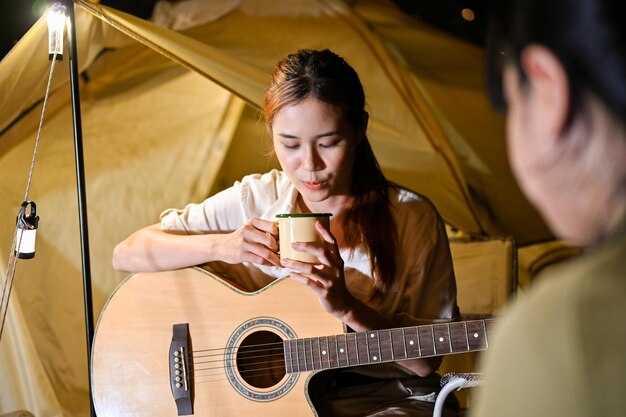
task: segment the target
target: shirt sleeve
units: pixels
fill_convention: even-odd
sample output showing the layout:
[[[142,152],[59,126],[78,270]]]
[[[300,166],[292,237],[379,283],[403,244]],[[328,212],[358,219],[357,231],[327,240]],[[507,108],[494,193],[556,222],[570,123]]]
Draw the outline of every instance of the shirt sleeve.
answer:
[[[182,209],[167,209],[161,215],[161,229],[169,231],[182,231],[190,234],[212,232],[226,232],[235,230],[242,226],[246,221],[242,207],[242,187],[241,183],[237,182],[233,186],[210,197],[200,203],[192,203],[187,205]]]
[[[273,219],[275,214],[281,212],[291,212],[292,206],[297,195],[287,176],[282,171],[272,170],[268,173],[247,175],[231,187],[212,196],[200,203],[189,204],[182,209],[167,209],[161,215],[161,229],[168,231],[182,231],[190,234],[214,232],[229,232],[238,229],[250,218],[257,217],[269,220]]]

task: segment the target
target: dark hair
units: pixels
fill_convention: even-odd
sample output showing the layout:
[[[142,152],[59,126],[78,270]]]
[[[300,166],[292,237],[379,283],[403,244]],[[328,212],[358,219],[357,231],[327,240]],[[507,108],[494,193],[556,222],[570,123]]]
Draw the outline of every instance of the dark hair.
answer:
[[[503,66],[508,63],[515,65],[519,71],[522,83],[528,80],[520,64],[520,56],[525,47],[531,44],[540,44],[550,49],[561,62],[568,77],[570,98],[567,122],[569,127],[573,118],[584,109],[584,95],[590,91],[605,104],[618,120],[626,120],[626,42],[626,25],[623,20],[626,12],[626,3],[622,0],[510,0],[499,1],[491,27],[488,42],[487,85],[492,102],[503,110],[506,106],[502,89],[502,76]]]
[[[267,128],[271,131],[275,115],[284,107],[295,104],[309,97],[313,97],[337,108],[356,133],[362,132],[364,137],[356,146],[351,191],[355,198],[353,202],[346,210],[342,220],[346,241],[352,249],[363,241],[370,256],[370,262],[376,288],[384,292],[395,275],[396,270],[395,251],[397,244],[396,230],[390,207],[389,192],[390,183],[386,180],[375,157],[364,131],[366,118],[364,90],[356,71],[340,56],[327,49],[320,51],[305,49],[289,55],[278,63],[271,76],[269,84],[265,91],[263,107]]]

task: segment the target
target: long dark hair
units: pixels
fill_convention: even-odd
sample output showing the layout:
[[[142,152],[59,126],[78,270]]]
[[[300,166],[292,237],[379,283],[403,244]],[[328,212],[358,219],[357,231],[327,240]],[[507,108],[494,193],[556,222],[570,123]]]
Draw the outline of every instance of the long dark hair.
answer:
[[[354,200],[347,208],[343,218],[343,227],[347,244],[352,248],[363,241],[370,256],[370,262],[376,288],[384,293],[396,273],[395,249],[397,245],[397,234],[390,207],[389,190],[390,184],[383,174],[364,131],[366,127],[365,96],[362,84],[355,70],[340,56],[327,49],[320,51],[304,49],[289,55],[277,64],[271,76],[269,84],[265,92],[263,107],[267,127],[270,132],[275,115],[284,107],[298,103],[308,97],[312,97],[336,107],[355,132],[363,132],[364,137],[355,148],[355,159],[351,189]]]
[[[503,65],[507,62],[517,66],[523,84],[527,79],[520,63],[520,57],[524,48],[531,44],[543,45],[552,51],[562,63],[569,81],[570,102],[567,124],[571,125],[572,119],[584,109],[586,92],[591,92],[602,101],[618,120],[626,121],[626,26],[623,19],[626,14],[626,3],[622,0],[514,0],[497,2],[497,10],[493,19],[488,40],[487,84],[491,99],[501,110],[506,107],[502,89],[502,77]]]

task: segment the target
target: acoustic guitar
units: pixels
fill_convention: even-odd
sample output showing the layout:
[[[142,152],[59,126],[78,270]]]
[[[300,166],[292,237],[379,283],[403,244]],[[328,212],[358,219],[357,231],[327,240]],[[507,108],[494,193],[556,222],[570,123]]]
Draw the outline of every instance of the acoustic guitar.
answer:
[[[99,417],[114,416],[152,417],[185,415],[274,417],[286,414],[300,416],[317,414],[309,397],[308,386],[312,376],[322,370],[481,350],[488,348],[488,336],[494,320],[478,320],[372,331],[347,333],[344,325],[323,311],[316,296],[298,283],[289,279],[278,280],[257,292],[244,292],[217,275],[199,268],[189,268],[175,271],[133,274],[120,284],[108,301],[98,321],[92,348],[91,379],[95,410]]]

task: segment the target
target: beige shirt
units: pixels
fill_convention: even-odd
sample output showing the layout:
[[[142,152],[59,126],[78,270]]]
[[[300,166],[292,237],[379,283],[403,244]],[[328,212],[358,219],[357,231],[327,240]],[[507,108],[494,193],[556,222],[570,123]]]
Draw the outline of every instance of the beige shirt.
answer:
[[[392,192],[392,207],[399,238],[396,276],[387,296],[372,302],[370,298],[374,290],[368,255],[364,247],[360,245],[352,250],[342,250],[341,255],[344,261],[347,287],[354,296],[367,303],[381,314],[401,326],[449,321],[459,318],[456,303],[456,288],[449,246],[443,222],[431,202],[419,194],[401,188]],[[298,213],[296,202],[299,193],[282,171],[273,170],[267,173],[246,176],[231,187],[197,204],[190,204],[181,210],[169,209],[161,215],[161,226],[163,230],[182,231],[189,233],[228,232],[238,229],[251,217],[274,221],[277,213]],[[219,265],[220,272],[229,274],[244,288],[252,291],[259,288],[270,279],[280,278],[289,274],[287,269],[245,263],[240,265]]]
[[[499,323],[490,350],[484,353],[485,382],[478,390],[478,404],[472,410],[472,415],[478,417],[549,417],[556,416],[579,417],[600,416],[605,417],[626,415],[626,282],[626,234],[623,227],[607,243],[551,271],[540,278],[529,297],[513,306]]]

